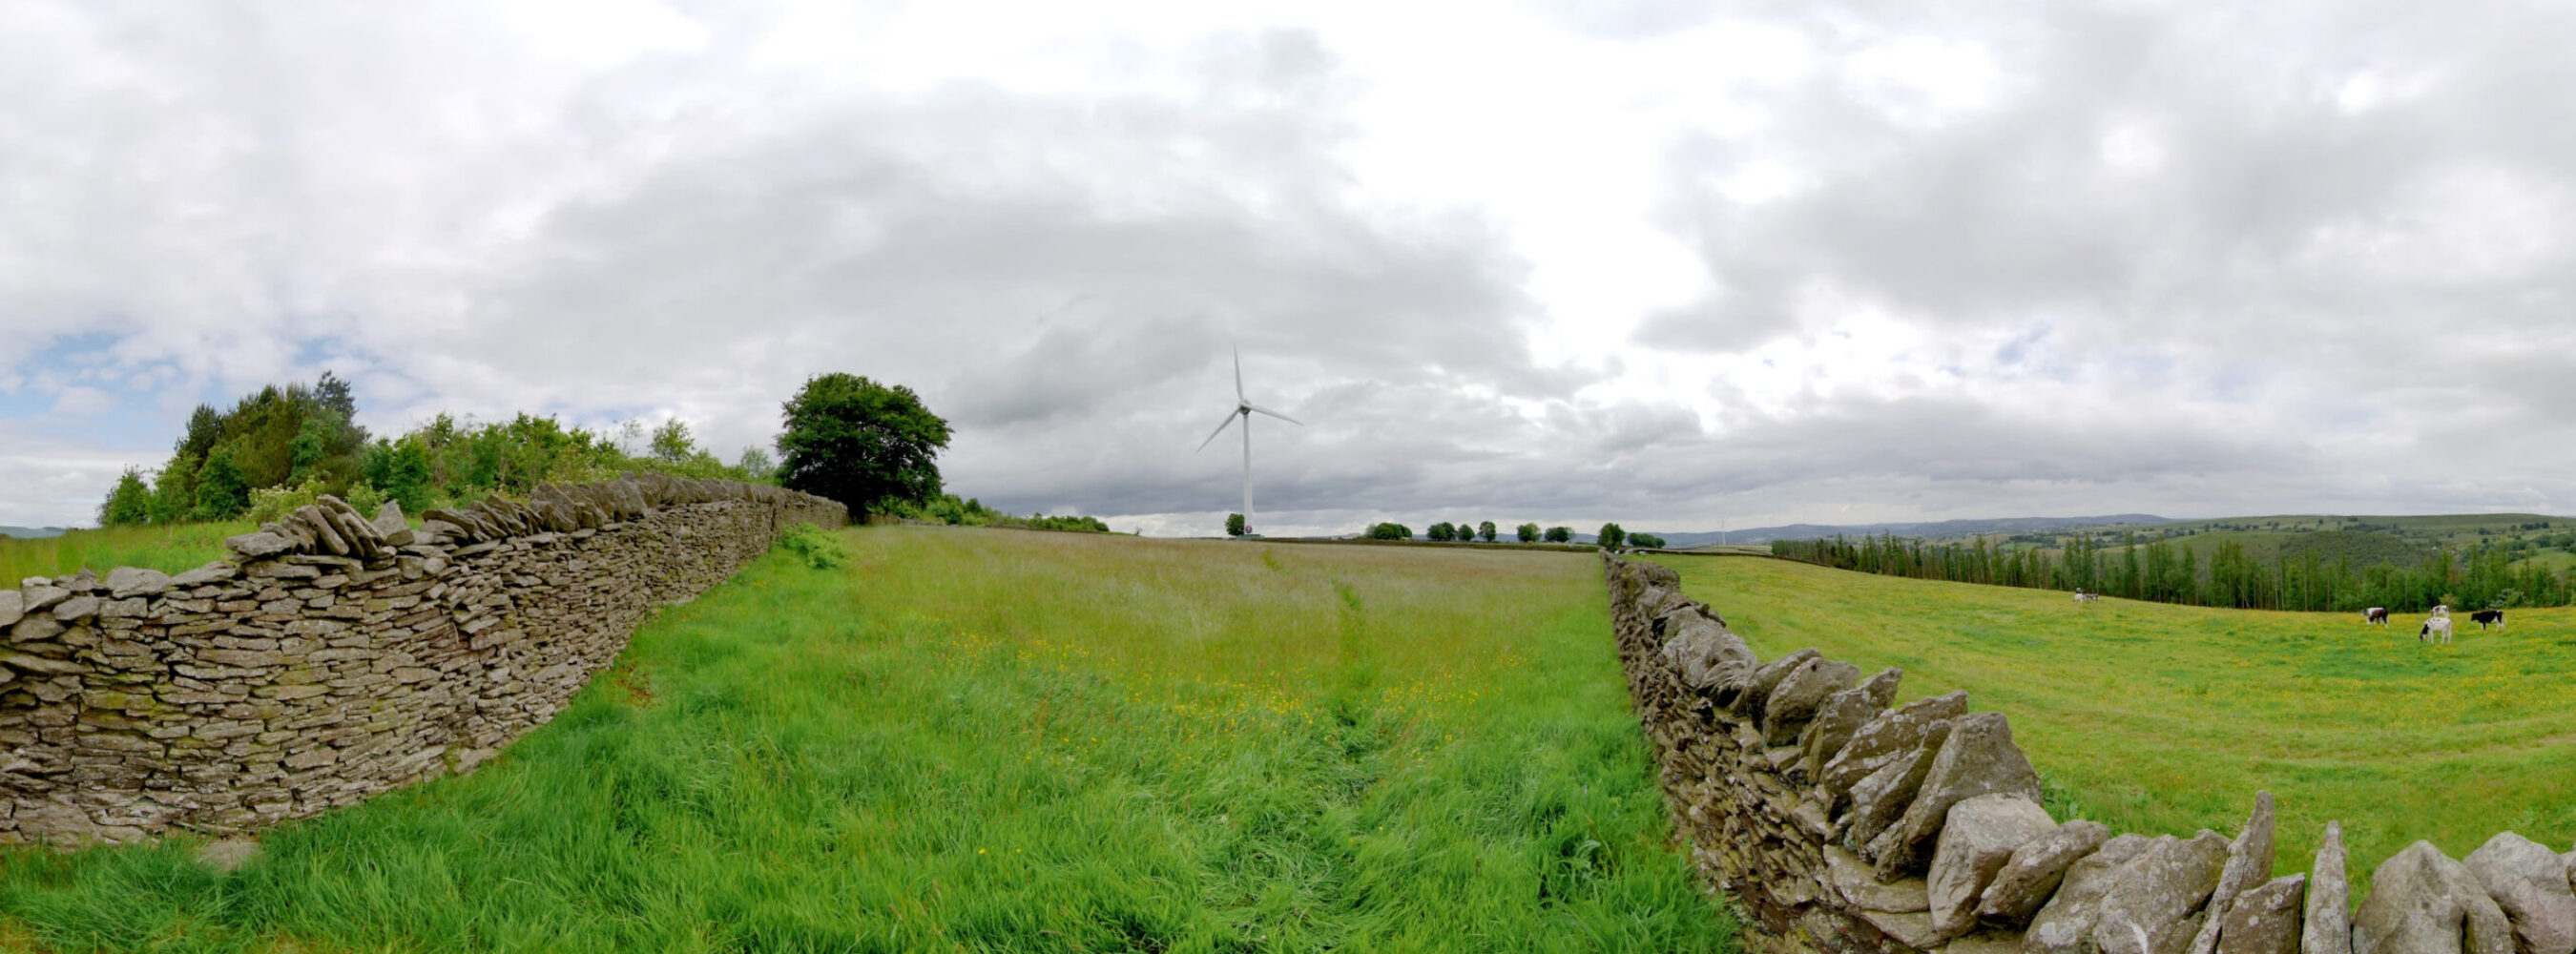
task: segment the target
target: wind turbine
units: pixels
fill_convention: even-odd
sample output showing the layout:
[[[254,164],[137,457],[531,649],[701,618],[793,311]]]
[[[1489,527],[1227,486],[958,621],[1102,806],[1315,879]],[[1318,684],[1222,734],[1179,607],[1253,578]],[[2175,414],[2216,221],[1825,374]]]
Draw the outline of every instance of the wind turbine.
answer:
[[[1235,409],[1229,412],[1197,450],[1203,450],[1230,425],[1241,419],[1244,451],[1244,479],[1243,483],[1245,536],[1254,536],[1251,461],[1251,448],[1248,419],[1256,412],[1302,426],[1301,422],[1274,411],[1254,405],[1244,396],[1238,347],[1234,354],[1235,381],[1238,395],[1238,403]]]

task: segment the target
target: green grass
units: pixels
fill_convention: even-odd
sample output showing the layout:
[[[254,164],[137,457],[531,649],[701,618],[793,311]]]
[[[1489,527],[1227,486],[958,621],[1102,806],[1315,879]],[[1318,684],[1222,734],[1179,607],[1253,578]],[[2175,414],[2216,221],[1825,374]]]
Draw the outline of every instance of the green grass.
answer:
[[[1595,557],[1146,539],[890,526],[845,532],[847,565],[824,571],[776,552],[688,606],[665,612],[557,718],[474,775],[408,790],[267,834],[264,858],[227,877],[200,872],[179,840],[158,848],[0,852],[0,945],[14,934],[60,950],[995,951],[1732,951],[1733,926],[1689,881],[1617,670]]]
[[[1904,666],[1903,700],[1966,689],[1973,708],[2008,713],[2017,740],[2061,800],[2120,831],[2187,834],[2203,826],[2233,834],[2260,788],[2278,797],[2280,871],[2306,870],[2325,820],[2343,822],[2356,880],[2408,843],[2425,838],[2457,858],[2506,828],[2564,850],[2576,832],[2576,695],[2567,689],[2576,665],[2576,609],[2513,610],[2508,632],[2482,633],[2460,613],[2455,645],[2424,646],[2413,637],[2422,617],[2400,614],[2389,629],[2363,625],[2356,614],[2239,611],[2115,600],[2079,606],[2063,593],[1863,575],[1777,560],[1664,557],[1683,574],[1685,590],[1710,604],[1766,660],[1808,645],[1868,669]]]
[[[225,537],[250,532],[256,528],[246,522],[188,523],[163,527],[128,527],[71,530],[52,538],[0,537],[0,588],[14,588],[27,577],[71,575],[86,567],[102,575],[119,566],[133,566],[177,574],[229,555],[222,542]]]

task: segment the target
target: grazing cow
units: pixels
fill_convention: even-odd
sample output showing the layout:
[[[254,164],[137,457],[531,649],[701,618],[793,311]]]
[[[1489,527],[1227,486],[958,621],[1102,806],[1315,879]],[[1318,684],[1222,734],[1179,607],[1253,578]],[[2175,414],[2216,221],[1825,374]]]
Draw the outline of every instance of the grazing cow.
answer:
[[[2098,602],[2101,595],[2097,592],[2088,592],[2080,588],[2075,591],[2073,598],[2075,602],[2082,603]]]
[[[2452,620],[2446,615],[2429,617],[2419,632],[2419,641],[2436,642],[2447,644],[2452,642]]]
[[[2503,610],[2499,609],[2479,610],[2471,614],[2471,619],[2479,624],[2483,631],[2491,626],[2501,629],[2505,623],[2505,615]]]
[[[2366,624],[2374,623],[2385,627],[2389,625],[2389,610],[2384,607],[2370,607],[2365,610],[2365,620]]]

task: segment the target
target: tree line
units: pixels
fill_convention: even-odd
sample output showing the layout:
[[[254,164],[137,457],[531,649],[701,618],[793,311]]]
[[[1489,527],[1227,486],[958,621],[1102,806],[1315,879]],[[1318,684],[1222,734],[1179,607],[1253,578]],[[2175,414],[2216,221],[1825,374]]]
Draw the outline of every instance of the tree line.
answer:
[[[2055,556],[2041,547],[2009,543],[1990,545],[1983,539],[1935,543],[1889,535],[1772,542],[1773,555],[1841,569],[1923,579],[2090,592],[2149,601],[2234,608],[2356,612],[2372,606],[2417,613],[2436,605],[2495,608],[2569,605],[2576,600],[2576,571],[2562,574],[2536,562],[2515,563],[2507,546],[2482,540],[2458,552],[2441,546],[2412,566],[2386,560],[2361,565],[2345,554],[2330,559],[2314,548],[2295,548],[2269,559],[2249,553],[2239,541],[2220,541],[2205,555],[2191,543],[2160,539],[2142,542],[2134,532],[2124,532],[2111,547],[2088,537],[2066,538]]]
[[[1496,542],[1498,535],[1497,525],[1491,520],[1472,525],[1442,521],[1427,528],[1426,538],[1435,542]],[[1665,539],[1650,533],[1629,533],[1615,523],[1605,523],[1596,536],[1596,544],[1611,549],[1632,548],[1660,548],[1666,544]],[[1570,527],[1558,526],[1542,529],[1538,523],[1524,523],[1515,528],[1514,536],[1520,543],[1571,543],[1575,534]],[[1370,526],[1362,535],[1367,540],[1412,540],[1416,535],[1409,526],[1394,522],[1380,522]],[[1240,515],[1229,515],[1228,529],[1231,534],[1240,535]]]

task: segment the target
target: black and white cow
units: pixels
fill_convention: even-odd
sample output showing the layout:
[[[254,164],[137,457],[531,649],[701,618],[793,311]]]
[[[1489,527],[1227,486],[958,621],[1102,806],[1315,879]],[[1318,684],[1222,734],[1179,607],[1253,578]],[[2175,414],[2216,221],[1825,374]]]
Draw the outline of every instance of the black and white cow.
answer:
[[[2419,640],[2426,642],[2450,643],[2452,639],[2452,621],[2448,615],[2429,617],[2419,632]]]
[[[2500,629],[2505,625],[2505,612],[2500,609],[2490,609],[2477,611],[2471,614],[2471,619],[2479,624],[2483,631],[2491,626]]]
[[[2385,627],[2389,625],[2389,610],[2384,607],[2370,607],[2365,610],[2365,624],[2376,624]]]

